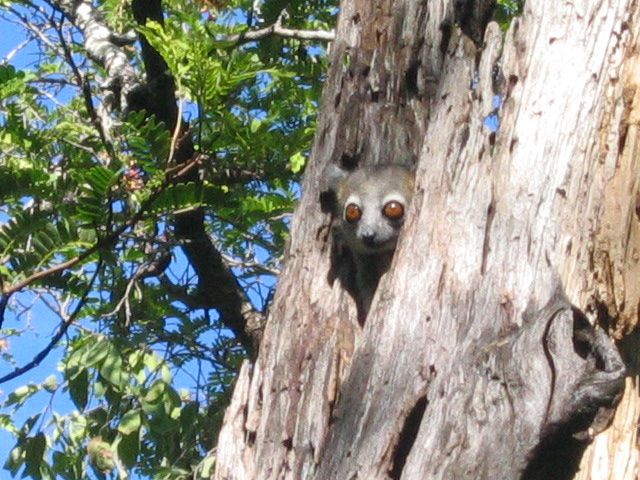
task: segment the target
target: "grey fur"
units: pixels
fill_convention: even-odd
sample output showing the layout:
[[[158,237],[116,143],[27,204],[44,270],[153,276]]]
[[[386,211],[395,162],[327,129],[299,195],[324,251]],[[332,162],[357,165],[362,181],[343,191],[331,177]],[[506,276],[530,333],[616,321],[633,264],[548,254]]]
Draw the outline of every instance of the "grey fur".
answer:
[[[336,216],[338,233],[352,251],[366,255],[394,251],[399,232],[404,222],[404,217],[398,220],[391,220],[383,215],[383,208],[387,202],[394,200],[400,203],[406,211],[411,200],[413,189],[413,175],[407,168],[397,165],[363,167],[348,174],[333,174],[334,190],[336,194]],[[345,218],[345,208],[350,203],[354,203],[362,210],[362,218],[358,221],[350,224]]]
[[[335,193],[334,224],[334,240],[340,249],[346,247],[351,254],[355,276],[355,287],[350,290],[354,291],[359,308],[359,317],[364,318],[368,309],[379,280],[389,267],[405,217],[393,220],[383,214],[384,205],[393,200],[401,204],[406,215],[413,192],[413,173],[405,167],[398,165],[364,166],[352,172],[347,172],[334,166],[330,167],[326,173],[328,188]],[[358,221],[350,222],[345,218],[345,210],[348,204],[356,204],[363,213]]]

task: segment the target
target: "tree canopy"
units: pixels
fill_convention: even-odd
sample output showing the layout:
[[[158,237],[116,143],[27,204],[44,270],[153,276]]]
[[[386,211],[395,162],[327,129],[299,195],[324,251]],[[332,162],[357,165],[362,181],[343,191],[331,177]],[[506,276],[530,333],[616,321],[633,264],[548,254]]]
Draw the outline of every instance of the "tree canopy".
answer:
[[[119,476],[170,478],[209,474],[213,463],[202,460],[213,446],[230,385],[241,360],[256,352],[264,317],[279,270],[291,211],[300,193],[298,183],[313,133],[327,50],[337,10],[335,1],[290,2],[204,1],[60,2],[1,1],[2,28],[17,38],[0,65],[0,282],[3,290],[0,305],[0,383],[19,378],[25,385],[3,395],[0,426],[15,436],[15,446],[4,458],[6,470],[35,478],[101,478],[116,470]],[[74,405],[60,412],[34,400],[44,395],[68,397]],[[50,354],[59,359],[57,371],[32,370]],[[30,349],[28,362],[16,360],[16,349]],[[40,342],[28,343],[33,330],[41,335]]]

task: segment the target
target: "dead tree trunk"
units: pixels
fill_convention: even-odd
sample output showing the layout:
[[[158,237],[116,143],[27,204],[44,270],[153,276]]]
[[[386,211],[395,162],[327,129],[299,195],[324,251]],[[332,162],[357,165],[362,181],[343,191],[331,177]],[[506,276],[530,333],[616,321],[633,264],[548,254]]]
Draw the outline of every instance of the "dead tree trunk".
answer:
[[[529,2],[505,35],[490,21],[493,1],[413,0],[344,0],[313,153],[303,187],[304,194],[294,220],[287,260],[256,365],[244,365],[218,442],[216,479],[458,479],[573,478],[585,447],[607,425],[624,384],[625,367],[612,340],[595,322],[619,338],[636,325],[640,300],[640,234],[638,149],[638,43],[640,4],[631,0],[605,2],[540,0]],[[390,271],[383,277],[363,327],[358,324],[353,300],[336,281],[331,284],[329,250],[318,200],[324,167],[331,162],[347,165],[417,161],[416,195]],[[495,112],[501,117],[498,133],[490,133],[483,120]],[[498,95],[502,106],[494,112],[494,96]]]

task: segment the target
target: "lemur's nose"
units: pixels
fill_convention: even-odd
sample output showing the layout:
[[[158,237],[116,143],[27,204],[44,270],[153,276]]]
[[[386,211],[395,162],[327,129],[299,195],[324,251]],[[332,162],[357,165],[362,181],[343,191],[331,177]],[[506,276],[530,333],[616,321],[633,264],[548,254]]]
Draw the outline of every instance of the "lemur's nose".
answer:
[[[362,239],[363,243],[367,246],[374,246],[375,244],[375,237],[376,237],[374,233],[367,233],[362,235]]]

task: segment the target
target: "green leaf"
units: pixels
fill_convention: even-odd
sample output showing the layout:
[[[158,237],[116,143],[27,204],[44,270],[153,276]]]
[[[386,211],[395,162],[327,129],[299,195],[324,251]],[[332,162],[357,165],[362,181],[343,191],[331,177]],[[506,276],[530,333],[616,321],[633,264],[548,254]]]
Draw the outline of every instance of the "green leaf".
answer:
[[[225,194],[220,188],[210,185],[204,185],[192,183],[169,185],[155,200],[151,208],[154,213],[177,213],[195,209],[204,206],[214,206],[219,205],[225,200]]]
[[[25,460],[25,456],[24,449],[22,443],[13,448],[10,452],[9,456],[6,461],[3,468],[10,471],[13,477],[15,477],[18,471],[23,465]]]
[[[206,457],[202,463],[200,467],[200,478],[208,478],[213,475],[215,469],[216,459],[215,455],[211,455]]]
[[[131,410],[125,413],[122,418],[118,427],[119,432],[126,436],[131,434],[139,430],[141,425],[141,410],[135,409],[136,410]]]
[[[140,453],[141,443],[140,445],[139,430],[128,435],[118,435],[114,443],[114,446],[117,450],[120,461],[126,466],[130,468],[136,464],[137,458]]]
[[[73,375],[87,368],[100,363],[107,357],[111,348],[111,344],[106,337],[99,335],[87,335],[74,344],[71,349],[70,354],[65,363],[65,367],[69,375]]]
[[[25,458],[24,462],[25,466],[25,475],[29,475],[35,478],[41,478],[41,466],[43,462],[46,445],[46,438],[44,433],[38,433],[33,437],[27,438],[24,442],[23,446],[25,454]]]
[[[42,384],[42,388],[48,392],[53,393],[57,390],[58,386],[57,379],[56,375],[49,375]]]
[[[108,211],[107,207],[110,188],[117,182],[117,177],[115,173],[104,167],[93,167],[84,172],[78,174],[78,180],[80,184],[80,189],[82,193],[77,209],[78,214],[81,220],[93,223],[102,223],[106,217]]]
[[[0,428],[9,432],[15,435],[18,431],[14,424],[11,416],[7,414],[0,414]]]
[[[298,152],[290,157],[290,163],[292,172],[297,173],[301,172],[304,167],[306,163],[306,157],[300,152]]]
[[[155,381],[151,386],[144,397],[141,399],[143,408],[146,413],[156,413],[162,406],[162,400],[168,386],[162,381]]]
[[[116,349],[112,347],[109,350],[99,370],[101,375],[108,381],[110,382],[112,386],[119,390],[123,390],[127,383],[126,378],[122,369],[123,363],[119,353]]]
[[[250,132],[253,134],[257,133],[260,129],[262,125],[262,121],[254,118],[255,119],[252,119],[250,126]]]
[[[40,390],[40,387],[33,384],[29,384],[24,386],[19,387],[8,395],[7,399],[4,404],[4,407],[12,406],[13,405],[20,406],[24,404],[28,399]]]
[[[40,419],[42,415],[43,414],[39,413],[28,418],[24,423],[20,429],[19,436],[22,437],[26,437],[31,431],[34,426]]]
[[[87,434],[87,419],[85,416],[78,413],[73,413],[69,420],[69,438],[73,445],[79,446],[85,438]]]
[[[83,411],[88,403],[89,385],[89,372],[85,369],[80,369],[73,377],[69,379],[68,386],[71,399],[78,410]]]

